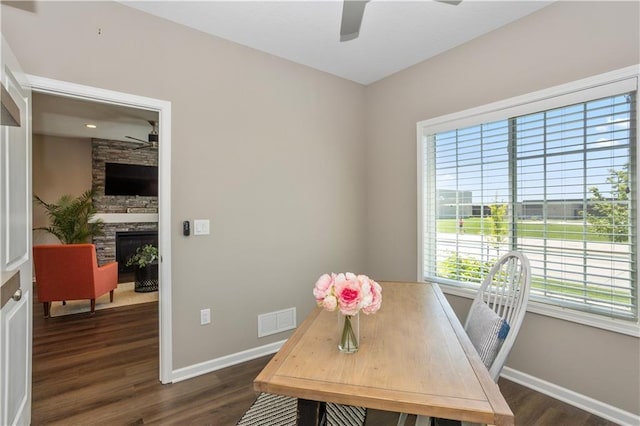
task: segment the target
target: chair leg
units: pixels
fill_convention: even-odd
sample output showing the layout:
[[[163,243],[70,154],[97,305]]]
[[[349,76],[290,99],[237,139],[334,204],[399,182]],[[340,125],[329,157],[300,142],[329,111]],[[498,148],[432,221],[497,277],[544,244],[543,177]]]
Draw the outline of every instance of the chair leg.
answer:
[[[419,415],[417,417],[415,425],[418,426],[431,426],[432,424],[432,418],[427,416],[423,416]]]
[[[407,419],[408,415],[407,413],[400,413],[399,418],[397,425],[398,426],[404,426]]]
[[[43,302],[44,316],[44,318],[49,318],[50,316],[50,312],[51,302]]]
[[[431,426],[434,424],[432,418],[427,416],[417,416],[415,424],[417,426]],[[404,426],[406,422],[408,415],[407,413],[400,413],[400,414],[397,426]]]
[[[91,315],[95,314],[95,298],[94,298],[92,299],[91,300]]]
[[[111,290],[110,293],[110,303],[113,303],[114,299],[114,290]]]

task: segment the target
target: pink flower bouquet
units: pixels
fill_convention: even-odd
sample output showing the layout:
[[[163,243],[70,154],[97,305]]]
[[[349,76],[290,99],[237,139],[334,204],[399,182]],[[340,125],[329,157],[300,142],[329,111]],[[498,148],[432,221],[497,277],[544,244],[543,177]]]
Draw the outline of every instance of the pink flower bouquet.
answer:
[[[359,325],[357,314],[361,311],[366,314],[373,314],[380,308],[382,300],[382,290],[379,284],[365,275],[357,275],[348,272],[336,274],[324,274],[317,280],[313,292],[318,305],[329,311],[340,310],[339,321],[341,333],[338,348],[343,352],[352,353],[357,351],[359,347]]]
[[[347,271],[347,273],[331,274],[324,274],[316,282],[313,292],[318,305],[329,311],[334,311],[337,307],[343,315],[353,316],[361,310],[366,314],[371,314],[377,312],[381,305],[382,299],[382,290],[379,284],[365,275],[356,275]]]

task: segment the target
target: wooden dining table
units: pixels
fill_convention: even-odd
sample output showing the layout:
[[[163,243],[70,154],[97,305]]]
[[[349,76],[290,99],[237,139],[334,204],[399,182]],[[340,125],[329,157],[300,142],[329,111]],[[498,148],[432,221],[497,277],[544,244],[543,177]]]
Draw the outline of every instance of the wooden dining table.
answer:
[[[254,390],[298,398],[298,425],[321,424],[325,402],[330,402],[382,410],[496,425],[514,425],[514,416],[496,384],[492,379],[438,285],[429,283],[407,282],[382,282],[382,304],[379,311],[371,315],[360,314],[360,348],[355,354],[341,353],[337,348],[339,336],[337,313],[315,308],[254,380]]]

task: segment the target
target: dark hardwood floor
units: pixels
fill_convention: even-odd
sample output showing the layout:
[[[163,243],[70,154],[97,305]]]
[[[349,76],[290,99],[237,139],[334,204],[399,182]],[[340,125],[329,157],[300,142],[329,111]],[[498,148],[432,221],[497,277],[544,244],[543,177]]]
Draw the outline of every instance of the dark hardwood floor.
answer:
[[[159,382],[158,343],[158,319],[157,302],[96,311],[95,315],[83,314],[44,319],[40,304],[34,305],[33,378],[32,425],[130,425],[149,424],[234,426],[256,397],[251,382],[271,357],[265,357],[174,384],[163,385]],[[501,378],[500,386],[505,397],[515,414],[517,425],[614,425],[612,423]],[[396,425],[397,413],[369,410],[366,425],[371,426]],[[410,417],[406,425],[412,425],[415,417]]]

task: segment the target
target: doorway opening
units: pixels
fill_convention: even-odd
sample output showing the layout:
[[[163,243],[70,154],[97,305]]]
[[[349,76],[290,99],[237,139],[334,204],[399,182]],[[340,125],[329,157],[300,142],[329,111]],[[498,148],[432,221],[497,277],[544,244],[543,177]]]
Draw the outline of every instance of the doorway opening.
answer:
[[[107,90],[34,76],[28,76],[34,94],[54,95],[62,98],[85,102],[105,107],[127,108],[154,113],[156,117],[157,149],[158,180],[157,215],[157,237],[160,262],[159,269],[158,307],[159,333],[159,363],[160,369],[159,378],[162,383],[170,383],[172,379],[172,354],[171,309],[171,224],[170,219],[171,199],[170,176],[171,136],[171,104],[167,101]],[[109,216],[115,223],[130,220],[132,216],[149,218],[150,213],[140,213],[139,207],[135,207],[126,218]],[[120,140],[128,136],[125,131]]]

